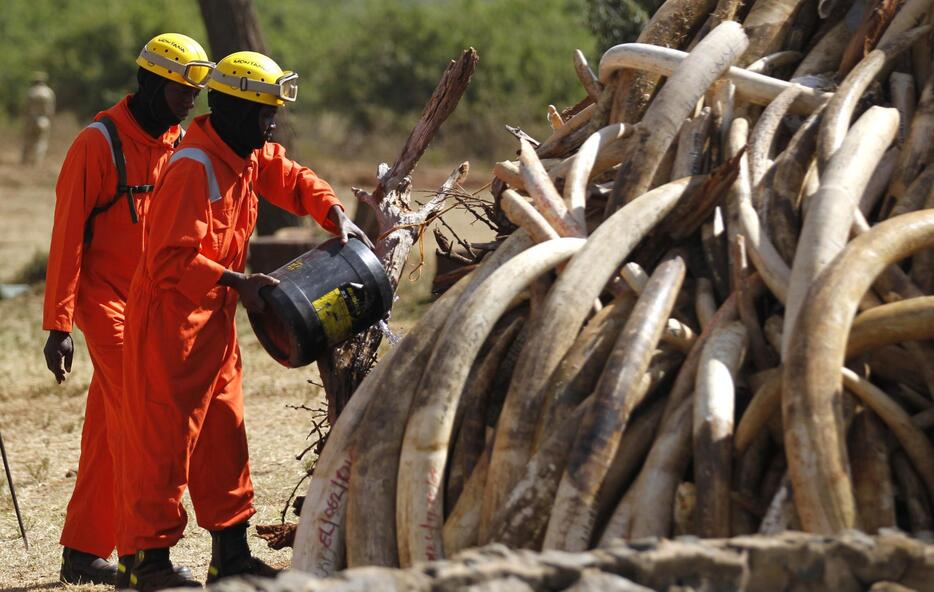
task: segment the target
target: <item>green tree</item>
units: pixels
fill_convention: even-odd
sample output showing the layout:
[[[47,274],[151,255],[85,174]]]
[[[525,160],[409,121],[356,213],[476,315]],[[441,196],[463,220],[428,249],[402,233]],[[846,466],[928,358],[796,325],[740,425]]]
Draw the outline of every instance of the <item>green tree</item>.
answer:
[[[5,68],[0,70],[0,106],[10,115],[18,112],[27,81],[33,71],[42,70],[49,72],[51,85],[58,94],[58,109],[73,111],[83,118],[87,118],[135,89],[135,60],[143,43],[156,34],[166,31],[185,33],[197,39],[204,39],[204,29],[195,3],[188,0],[150,0],[146,2],[125,2],[121,0],[97,0],[93,2],[74,0],[4,0],[4,7],[0,14],[0,51],[5,57]]]
[[[588,23],[596,36],[601,52],[617,44],[635,41],[642,29],[664,0],[588,0]]]

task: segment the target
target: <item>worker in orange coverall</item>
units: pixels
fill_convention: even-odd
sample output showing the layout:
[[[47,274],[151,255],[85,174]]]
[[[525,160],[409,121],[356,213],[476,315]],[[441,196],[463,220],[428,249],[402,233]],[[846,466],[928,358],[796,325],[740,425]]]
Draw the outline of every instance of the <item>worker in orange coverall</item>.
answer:
[[[212,533],[212,555],[207,577],[209,583],[235,574],[275,575],[276,571],[252,555],[247,542],[248,519],[255,513],[243,414],[242,367],[234,318],[238,297],[250,311],[265,308],[258,290],[277,281],[263,274],[244,274],[248,240],[257,221],[258,194],[288,211],[313,217],[321,226],[347,240],[351,235],[371,245],[363,232],[348,219],[330,185],[309,169],[287,159],[283,146],[270,142],[278,107],[297,97],[297,74],[281,70],[273,60],[256,52],[236,52],[219,61],[208,85],[211,114],[196,118],[160,180],[146,224],[147,247],[132,283],[128,304],[125,362],[125,424],[126,454],[133,460],[123,473],[126,502],[124,508],[126,547],[138,551],[130,580],[136,590],[156,590],[172,586],[195,586],[199,583],[180,577],[170,561],[169,550],[182,536],[188,518],[180,500],[188,487],[199,525]]]
[[[138,91],[101,113],[74,140],[60,171],[46,279],[43,327],[49,334],[44,350],[47,366],[60,384],[71,370],[74,348],[71,333],[75,324],[83,331],[94,370],[88,392],[76,484],[68,507],[60,541],[64,547],[60,578],[65,583],[115,583],[118,567],[108,560],[117,540],[114,467],[120,450],[119,436],[125,303],[132,275],[142,252],[143,222],[147,214],[152,187],[164,169],[182,132],[179,123],[188,115],[214,64],[208,61],[202,46],[187,36],[171,33],[156,36],[143,47],[138,60]]]

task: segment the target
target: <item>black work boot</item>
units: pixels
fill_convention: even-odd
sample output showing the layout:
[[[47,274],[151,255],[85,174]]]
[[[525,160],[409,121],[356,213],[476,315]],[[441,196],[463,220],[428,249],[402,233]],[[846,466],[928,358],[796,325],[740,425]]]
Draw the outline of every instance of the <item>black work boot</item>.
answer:
[[[270,578],[274,578],[281,570],[273,568],[251,554],[247,540],[247,531],[248,523],[244,522],[218,531],[211,531],[212,541],[212,555],[207,578],[207,584],[212,583],[227,577],[239,575],[253,575]]]
[[[126,590],[131,588],[130,583],[130,574],[135,561],[135,555],[130,554],[118,557],[117,571],[115,585],[115,590]]]
[[[201,583],[194,578],[190,570],[186,567],[176,567],[169,561],[169,548],[141,550],[137,552],[130,574],[129,582],[132,589],[144,592],[152,592],[165,589],[179,587],[201,587]]]
[[[89,553],[82,552],[65,546],[63,550],[60,577],[61,583],[76,584],[113,584],[116,576],[116,565],[104,559]]]

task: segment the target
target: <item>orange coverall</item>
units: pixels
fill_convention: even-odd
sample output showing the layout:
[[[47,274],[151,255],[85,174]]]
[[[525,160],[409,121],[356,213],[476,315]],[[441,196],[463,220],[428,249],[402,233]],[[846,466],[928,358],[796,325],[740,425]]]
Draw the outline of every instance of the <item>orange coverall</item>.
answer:
[[[143,225],[151,193],[135,196],[140,222],[133,225],[126,196],[122,195],[114,205],[94,218],[94,236],[88,245],[84,245],[85,222],[94,208],[104,206],[113,200],[117,184],[117,174],[110,145],[101,123],[86,127],[73,142],[63,164],[56,187],[56,203],[46,278],[43,329],[71,332],[75,323],[84,333],[93,366],[82,435],[78,473],[60,541],[62,545],[105,558],[110,555],[116,545],[115,519],[116,515],[114,465],[118,464],[120,408],[122,397],[122,348],[124,336],[124,308],[133,272],[142,253]],[[129,184],[140,185],[154,184],[173,152],[181,128],[175,125],[157,139],[144,131],[130,114],[127,98],[96,116],[97,121],[105,114],[114,121],[121,139]]]
[[[171,547],[180,539],[188,519],[180,499],[188,485],[200,527],[213,531],[243,522],[255,513],[243,416],[242,369],[234,318],[238,299],[237,291],[217,284],[225,268],[243,272],[248,242],[257,218],[257,192],[276,205],[300,215],[309,214],[329,232],[337,229],[325,218],[332,205],[341,205],[330,186],[312,171],[286,158],[283,146],[270,142],[243,159],[219,138],[206,115],[196,118],[155,190],[153,206],[146,221],[146,249],[130,288],[124,361],[126,468],[122,473],[125,491],[123,545],[130,550]]]

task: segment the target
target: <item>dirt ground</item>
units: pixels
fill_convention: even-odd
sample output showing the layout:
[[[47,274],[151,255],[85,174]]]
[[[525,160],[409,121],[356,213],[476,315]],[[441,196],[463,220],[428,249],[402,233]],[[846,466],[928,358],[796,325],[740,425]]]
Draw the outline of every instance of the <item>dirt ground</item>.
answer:
[[[74,485],[84,413],[84,397],[92,372],[81,334],[76,332],[76,352],[72,373],[64,384],[57,386],[44,364],[42,350],[46,335],[41,329],[42,284],[36,284],[24,295],[0,301],[0,428],[8,454],[30,544],[28,552],[21,542],[6,479],[0,477],[0,590],[102,590],[100,586],[63,586],[57,581],[61,550],[58,540],[68,500]],[[314,366],[291,370],[283,369],[264,352],[253,335],[241,307],[237,317],[245,374],[245,410],[257,510],[252,525],[278,523],[285,502],[312,457],[311,452],[301,461],[295,457],[308,446],[309,413],[291,407],[322,405],[323,395]],[[6,136],[15,140],[0,147],[0,283],[9,282],[39,253],[47,251],[54,203],[54,186],[61,161],[79,126],[67,118],[56,119],[49,158],[36,169],[20,167],[18,139],[15,133]],[[434,242],[426,241],[427,264],[419,282],[402,281],[393,328],[401,333],[429,300],[428,290],[433,268]],[[173,551],[173,559],[190,567],[203,578],[210,555],[210,536],[198,526],[186,495],[189,524],[182,541]],[[325,178],[331,180],[342,199],[349,197],[349,184],[370,186],[375,164],[332,163],[314,167]],[[273,551],[260,539],[251,535],[253,552],[268,562],[283,567],[289,566],[291,550]],[[436,188],[456,163],[448,167],[416,170],[416,187]],[[452,224],[465,234],[484,235],[463,217],[452,216]],[[483,184],[476,172],[473,181]]]

